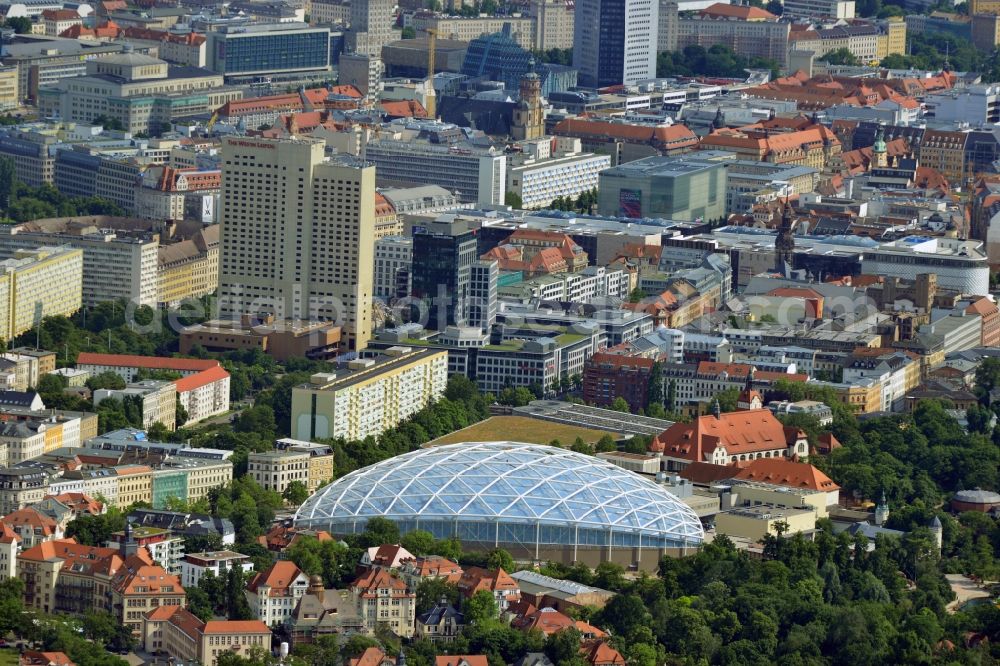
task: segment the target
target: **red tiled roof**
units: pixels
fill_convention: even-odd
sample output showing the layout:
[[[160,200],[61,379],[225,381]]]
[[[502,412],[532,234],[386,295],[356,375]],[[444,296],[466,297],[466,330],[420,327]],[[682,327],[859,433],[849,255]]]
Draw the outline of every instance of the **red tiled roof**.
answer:
[[[220,366],[215,366],[198,373],[181,378],[174,381],[175,386],[178,393],[185,393],[229,377],[229,373]]]
[[[39,651],[26,651],[21,654],[18,662],[19,666],[77,666],[64,652],[50,651],[43,652]]]
[[[427,111],[419,101],[413,100],[387,100],[378,102],[384,113],[390,116],[400,118],[408,117],[419,118],[427,118]]]
[[[56,521],[50,517],[30,507],[24,508],[10,513],[0,519],[4,524],[12,527],[25,526],[40,530],[43,536],[50,536],[54,535],[57,529]]]
[[[285,560],[279,560],[268,569],[259,573],[253,578],[248,586],[249,591],[256,593],[259,588],[265,585],[271,587],[269,596],[274,597],[286,596],[289,586],[303,573],[293,562]]]
[[[43,10],[42,14],[43,20],[61,21],[72,20],[81,18],[77,10],[65,9],[49,10]]]
[[[129,557],[111,580],[110,586],[123,595],[145,595],[184,594],[184,590],[178,577],[167,572],[161,566],[147,563],[142,557],[135,555]]]
[[[96,547],[79,544],[71,538],[43,542],[19,554],[17,558],[32,561],[43,561],[62,560],[66,563],[63,567],[63,571],[70,570],[81,573],[112,575],[117,572],[123,561],[117,549]]]
[[[732,18],[743,20],[776,20],[777,16],[761,8],[748,6],[740,6],[720,3],[716,3],[698,12],[702,16]]]
[[[238,621],[230,620],[212,620],[205,623],[202,633],[207,634],[269,634],[272,632],[264,622],[257,620]]]
[[[713,415],[702,416],[689,423],[676,423],[655,438],[650,445],[650,451],[694,462],[710,459],[717,448],[724,448],[727,456],[761,452],[785,450],[804,434],[796,429],[789,436],[782,423],[767,409],[755,409],[721,414],[717,417]]]
[[[198,371],[220,366],[217,360],[209,360],[185,358],[163,357],[120,354],[108,354],[88,352],[80,352],[77,359],[77,365],[86,364],[113,367],[132,367],[150,369],[160,369],[182,371]]]
[[[352,589],[357,590],[357,594],[365,595],[376,589],[388,589],[393,596],[410,596],[411,594],[405,582],[385,569],[378,568],[370,570],[362,575],[351,584]]]
[[[488,666],[488,658],[484,655],[440,655],[435,657],[435,666],[463,666],[466,664],[469,666]]]
[[[793,488],[806,488],[819,491],[829,491],[838,490],[839,486],[821,471],[811,464],[775,458],[758,458],[736,473],[735,479],[754,481]]]
[[[509,593],[519,593],[519,584],[505,572],[502,568],[492,571],[478,567],[470,567],[464,571],[462,576],[458,583],[458,587],[465,595],[470,597],[476,592],[482,590],[495,591],[505,591]]]
[[[350,659],[349,666],[380,666],[387,662],[395,664],[396,657],[387,656],[381,648],[377,647],[368,647],[359,657]]]

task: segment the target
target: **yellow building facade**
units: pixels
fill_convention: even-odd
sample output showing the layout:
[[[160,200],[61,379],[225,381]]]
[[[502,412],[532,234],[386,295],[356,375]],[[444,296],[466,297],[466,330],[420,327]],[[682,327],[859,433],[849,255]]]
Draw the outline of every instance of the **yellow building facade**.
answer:
[[[69,316],[79,310],[82,304],[82,283],[83,255],[82,250],[63,247],[43,247],[36,250],[17,251],[14,258],[0,262],[0,339],[9,340],[31,329],[45,317],[59,315]]]

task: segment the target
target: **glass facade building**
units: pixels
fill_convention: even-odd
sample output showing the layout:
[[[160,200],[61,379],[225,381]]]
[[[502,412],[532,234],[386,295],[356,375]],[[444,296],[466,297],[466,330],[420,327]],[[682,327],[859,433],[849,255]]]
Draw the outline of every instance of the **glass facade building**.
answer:
[[[326,69],[330,66],[331,43],[329,28],[313,28],[299,24],[265,24],[228,28],[224,31],[209,33],[208,58],[210,69],[228,76],[239,75],[263,75]]]
[[[478,260],[478,243],[476,233],[462,222],[453,223],[433,223],[415,226],[413,232],[412,267],[412,296],[423,303],[422,312],[416,314],[416,320],[421,321],[426,318],[425,328],[429,330],[442,330],[448,326],[468,324],[469,306],[473,264]]]
[[[656,483],[600,459],[554,447],[502,441],[463,443],[418,450],[356,471],[321,489],[301,506],[295,517],[296,527],[326,530],[339,536],[363,531],[368,519],[377,515],[395,521],[402,534],[417,529],[429,531],[437,538],[458,537],[466,546],[531,551],[594,549],[609,554],[616,549],[679,549],[701,545],[704,536],[702,526],[694,511]]]

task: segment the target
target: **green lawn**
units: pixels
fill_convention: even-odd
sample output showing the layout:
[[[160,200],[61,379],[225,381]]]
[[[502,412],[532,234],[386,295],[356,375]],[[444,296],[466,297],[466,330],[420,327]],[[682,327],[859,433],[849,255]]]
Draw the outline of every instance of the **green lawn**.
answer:
[[[4,649],[0,649],[0,666],[16,666],[19,662],[19,654],[17,650],[12,648],[8,648]]]
[[[520,416],[494,416],[464,429],[448,434],[425,445],[432,446],[462,442],[507,440],[543,444],[547,444],[554,439],[558,439],[565,447],[571,445],[579,435],[587,443],[596,443],[605,433],[617,437],[619,433],[608,433],[604,431],[568,425]]]

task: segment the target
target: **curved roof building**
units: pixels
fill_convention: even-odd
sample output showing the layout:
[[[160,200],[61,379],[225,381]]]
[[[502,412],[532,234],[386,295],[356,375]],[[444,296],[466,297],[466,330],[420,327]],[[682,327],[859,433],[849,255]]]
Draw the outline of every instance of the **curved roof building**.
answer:
[[[517,557],[595,563],[610,560],[626,565],[656,566],[658,555],[644,551],[675,552],[702,544],[704,534],[695,512],[657,484],[600,459],[553,447],[512,442],[473,442],[423,449],[358,470],[320,489],[301,506],[295,516],[295,526],[324,530],[340,535],[363,531],[368,518],[380,516],[393,520],[402,533],[418,529],[430,531],[437,538],[457,536],[467,548],[505,547]]]

